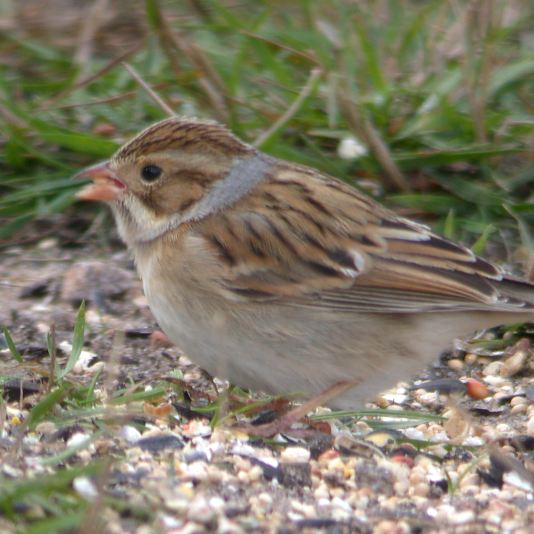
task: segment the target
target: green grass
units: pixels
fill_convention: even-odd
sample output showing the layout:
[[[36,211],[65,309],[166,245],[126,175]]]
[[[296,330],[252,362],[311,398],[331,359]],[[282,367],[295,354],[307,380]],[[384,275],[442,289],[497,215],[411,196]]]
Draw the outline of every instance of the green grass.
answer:
[[[216,0],[176,4],[148,0],[139,14],[147,29],[136,50],[124,55],[146,81],[179,114],[207,116],[226,122],[239,135],[249,141],[261,140],[261,149],[280,157],[315,166],[360,187],[363,182],[374,182],[378,198],[408,214],[430,220],[438,229],[472,244],[489,232],[490,241],[509,240],[509,230],[516,236],[518,218],[528,226],[534,216],[530,202],[534,171],[528,156],[534,133],[533,96],[534,53],[528,45],[534,15],[528,1],[490,3],[426,1],[318,2],[241,2],[236,4]],[[120,143],[149,123],[166,115],[137,84],[118,61],[126,49],[97,51],[81,65],[74,58],[75,40],[69,50],[55,45],[44,29],[40,37],[23,38],[15,30],[0,35],[0,55],[14,59],[0,66],[1,220],[0,238],[9,239],[26,222],[66,209],[73,201],[69,176],[86,164],[108,157]],[[354,161],[342,160],[335,154],[339,140],[353,134],[369,148],[369,154]],[[103,124],[113,126],[116,132],[110,137],[97,133]],[[312,76],[316,78],[305,95],[300,93]],[[488,235],[478,244],[481,253]]]

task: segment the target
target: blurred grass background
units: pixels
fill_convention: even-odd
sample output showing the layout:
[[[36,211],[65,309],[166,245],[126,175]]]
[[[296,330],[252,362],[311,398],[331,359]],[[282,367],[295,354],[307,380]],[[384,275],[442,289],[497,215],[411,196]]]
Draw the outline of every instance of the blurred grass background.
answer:
[[[519,249],[519,259],[527,258],[532,248],[529,228],[534,220],[534,7],[529,0],[415,0],[321,1],[191,0],[187,1],[67,0],[0,0],[0,239],[12,244],[30,222],[66,210],[73,203],[72,192],[77,186],[68,178],[83,166],[107,157],[123,142],[149,123],[167,116],[120,63],[126,60],[177,114],[211,117],[225,123],[237,134],[270,154],[317,167],[361,188],[404,214],[431,223],[437,230],[475,246],[482,253],[489,242],[508,262]]]

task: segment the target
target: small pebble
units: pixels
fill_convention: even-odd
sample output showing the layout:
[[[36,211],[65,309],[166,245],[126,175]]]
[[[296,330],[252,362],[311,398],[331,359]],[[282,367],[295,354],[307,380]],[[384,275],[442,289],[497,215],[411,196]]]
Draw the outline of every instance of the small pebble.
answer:
[[[527,412],[527,405],[525,404],[517,404],[511,408],[510,413],[513,415]]]
[[[134,305],[140,308],[148,308],[149,306],[148,301],[144,295],[142,295],[133,299],[133,301]]]
[[[510,400],[510,404],[512,407],[522,404],[527,405],[527,400],[525,397],[521,396],[515,396]]]
[[[188,519],[201,524],[206,525],[213,523],[216,519],[216,515],[214,510],[210,506],[208,502],[204,497],[200,496],[195,499],[189,506],[188,513]]]
[[[495,375],[488,375],[484,377],[484,381],[491,386],[496,387],[501,387],[501,388],[508,384],[508,380],[504,377]]]
[[[280,456],[280,461],[283,462],[295,463],[302,462],[308,462],[310,459],[310,454],[309,450],[302,447],[286,447],[282,452]]]
[[[500,371],[504,364],[502,361],[493,361],[487,365],[483,370],[482,373],[486,376],[498,376],[500,373]]]
[[[452,524],[459,525],[473,522],[475,518],[475,513],[471,510],[467,510],[459,512],[457,511],[449,517],[449,520]]]
[[[318,501],[322,499],[329,499],[330,496],[329,489],[325,482],[320,482],[319,486],[314,490],[314,498]]]
[[[88,477],[82,476],[80,477],[76,477],[73,481],[73,487],[76,492],[81,496],[87,500],[90,501],[94,500],[98,496],[98,492],[96,487]]]
[[[469,428],[469,421],[465,417],[463,413],[459,412],[455,412],[443,425],[443,427],[451,439],[456,439],[466,435]]]
[[[40,250],[49,250],[58,246],[58,240],[55,238],[47,238],[42,240],[37,244],[37,248]]]
[[[462,360],[454,358],[455,359],[449,359],[447,363],[448,367],[452,370],[458,371],[462,370],[464,366],[464,362]]]
[[[464,439],[463,444],[464,446],[479,447],[485,444],[485,440],[482,438],[478,436],[469,436]]]
[[[91,367],[97,363],[97,358],[98,358],[96,354],[90,351],[82,350],[77,361],[76,362],[72,370],[73,374],[81,374],[88,370]]]
[[[477,363],[478,357],[476,354],[471,353],[467,353],[464,358],[464,361],[466,365],[473,365]]]
[[[383,396],[380,396],[374,399],[374,403],[380,408],[384,409],[390,406],[391,402]]]
[[[487,386],[477,380],[471,378],[466,381],[466,390],[468,395],[472,398],[476,400],[480,400],[488,397],[490,393]]]
[[[49,421],[45,421],[38,424],[35,429],[35,432],[44,436],[48,436],[53,434],[53,433],[57,431],[57,427],[53,422]]]
[[[78,446],[82,444],[87,441],[90,437],[88,434],[83,433],[79,432],[75,432],[68,440],[66,444],[68,448],[69,447],[73,447]]]
[[[428,484],[425,482],[421,482],[417,484],[416,484],[413,489],[413,495],[421,497],[427,497],[429,493],[430,489]]]
[[[500,370],[500,374],[505,377],[509,377],[513,376],[519,372],[523,369],[527,360],[528,355],[526,350],[519,350],[514,354],[505,360]]]
[[[207,463],[201,461],[197,461],[192,463],[187,466],[187,474],[193,479],[199,481],[203,481],[208,479]]]
[[[144,450],[153,453],[157,453],[165,450],[182,449],[184,445],[183,441],[176,435],[164,433],[148,435],[143,437],[136,442],[136,445],[140,447]]]

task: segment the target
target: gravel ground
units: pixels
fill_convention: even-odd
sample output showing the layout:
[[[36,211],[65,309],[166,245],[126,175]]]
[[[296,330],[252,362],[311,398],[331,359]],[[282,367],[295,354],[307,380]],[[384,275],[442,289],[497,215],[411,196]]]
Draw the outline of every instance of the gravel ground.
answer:
[[[60,222],[42,229],[48,236],[3,250],[0,260],[1,294],[0,323],[8,327],[25,361],[19,365],[5,348],[0,353],[0,373],[5,401],[0,410],[0,476],[7,480],[23,480],[63,472],[101,459],[106,467],[99,476],[75,476],[72,482],[74,493],[91,504],[80,531],[95,532],[100,519],[104,532],[225,532],[326,532],[330,533],[487,532],[533,533],[534,517],[534,360],[528,335],[512,338],[508,349],[499,351],[459,351],[447,355],[411,383],[402,383],[372,401],[367,408],[381,408],[392,417],[339,417],[305,422],[273,440],[255,440],[234,425],[245,420],[242,416],[231,416],[217,423],[191,409],[216,398],[228,385],[206,376],[175,347],[169,347],[157,329],[128,256],[111,234],[106,245],[91,243],[81,246],[76,237],[76,221]],[[31,430],[25,425],[30,411],[46,393],[49,362],[44,334],[54,325],[59,363],[64,362],[69,351],[77,307],[82,299],[88,300],[85,350],[68,378],[79,387],[97,377],[95,393],[104,414],[88,417],[67,407]],[[116,391],[146,392],[162,383],[167,385],[160,397],[116,405],[109,401]],[[37,504],[30,511],[20,506],[18,518],[40,517],[52,512]],[[0,512],[0,532],[16,532],[16,521]],[[244,400],[236,392],[225,394],[227,412]],[[405,409],[422,414],[420,421],[399,417]],[[252,421],[272,415],[265,405]],[[123,505],[108,505],[101,496],[112,497]],[[321,409],[317,413],[326,417],[329,410]],[[101,234],[111,233],[101,226]]]

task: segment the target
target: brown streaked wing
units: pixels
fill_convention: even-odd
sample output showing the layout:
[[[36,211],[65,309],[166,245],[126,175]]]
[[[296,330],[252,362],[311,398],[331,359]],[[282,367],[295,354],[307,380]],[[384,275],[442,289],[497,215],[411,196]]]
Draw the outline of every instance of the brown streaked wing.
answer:
[[[285,172],[281,181],[276,178],[262,184],[249,196],[221,215],[216,215],[200,224],[199,229],[220,259],[222,270],[221,291],[241,300],[273,300],[291,305],[319,306],[346,312],[404,312],[465,309],[497,309],[518,311],[524,304],[516,294],[499,292],[499,281],[502,277],[500,269],[476,256],[468,249],[434,234],[426,227],[403,219],[341,182],[317,173],[302,173],[292,170]]]

